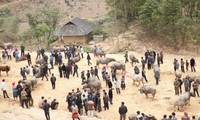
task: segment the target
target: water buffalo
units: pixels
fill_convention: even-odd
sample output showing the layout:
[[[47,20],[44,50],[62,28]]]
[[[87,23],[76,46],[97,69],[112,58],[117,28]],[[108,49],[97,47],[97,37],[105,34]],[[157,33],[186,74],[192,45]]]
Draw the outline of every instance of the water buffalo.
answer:
[[[143,120],[158,120],[154,117],[156,116],[148,115],[144,115],[144,117],[145,119]],[[129,115],[128,119],[131,120],[136,120],[137,115],[136,114],[132,114],[130,115]]]
[[[42,77],[41,68],[39,67],[34,66],[33,68],[35,71],[36,72],[35,77],[37,78]]]
[[[152,86],[142,86],[139,90],[142,95],[144,93],[148,99],[148,94],[152,94],[153,97],[153,99],[156,93],[156,88]]]
[[[185,105],[189,104],[190,100],[191,94],[190,92],[186,92],[182,94],[181,94],[178,99],[177,98],[174,102],[174,112],[175,110],[177,105],[178,109],[179,111],[179,106],[180,108],[181,106],[182,110]]]
[[[54,46],[53,45],[52,50],[57,51],[55,52],[62,51],[60,52],[64,51],[65,48],[61,46],[60,47],[56,46]]]
[[[138,74],[137,74],[132,73],[126,76],[130,77],[133,81],[133,85],[136,85],[138,87],[140,85],[140,81],[144,86],[144,80],[142,75]],[[134,82],[138,82],[138,86],[136,83]]]
[[[18,81],[29,87],[32,87],[33,90],[36,86],[37,82],[37,80],[35,76],[32,76],[32,77],[26,80],[20,80]]]
[[[93,77],[88,78],[88,80],[82,83],[83,87],[83,89],[88,88],[92,88],[99,89],[103,88],[101,86],[101,82],[102,81],[98,80],[99,79],[95,76]]]
[[[45,64],[46,63],[44,59],[45,58],[41,58],[36,60],[36,64]]]
[[[8,71],[10,71],[11,67],[9,66],[0,66],[0,77],[1,75],[1,71],[6,71],[7,77],[8,75]]]
[[[96,53],[97,58],[98,56],[102,57],[103,55],[105,57],[106,54],[105,53],[103,50],[97,50]]]
[[[98,58],[96,61],[96,65],[99,66],[99,64],[106,64],[107,67],[109,63],[109,62],[116,61],[114,58]]]
[[[125,73],[126,69],[126,68],[124,63],[116,62],[118,63],[114,63],[111,67],[111,69],[122,70],[122,73]]]
[[[78,55],[74,57],[71,58],[71,60],[74,64],[80,61],[81,58],[79,52]]]
[[[133,67],[133,63],[139,63],[139,61],[132,53],[131,55],[130,53],[129,58],[131,60],[131,64]]]
[[[175,77],[177,78],[181,78],[182,74],[183,73],[179,70],[176,70],[175,73]]]

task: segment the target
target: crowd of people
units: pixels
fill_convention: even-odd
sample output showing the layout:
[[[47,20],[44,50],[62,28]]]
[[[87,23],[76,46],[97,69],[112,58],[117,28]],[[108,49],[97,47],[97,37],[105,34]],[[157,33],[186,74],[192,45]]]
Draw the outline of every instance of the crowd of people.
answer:
[[[99,81],[101,78],[106,85],[107,89],[102,90],[103,95],[99,89],[90,88],[90,90],[85,89],[81,92],[79,88],[77,88],[76,93],[74,89],[66,95],[66,101],[68,105],[68,109],[72,114],[72,119],[80,119],[80,116],[85,114],[90,117],[96,116],[95,111],[100,112],[103,110],[108,110],[113,103],[113,90],[115,89],[117,94],[122,94],[120,90],[125,90],[126,87],[125,74],[122,74],[118,79],[116,73],[116,69],[112,69],[109,73],[106,66],[102,66],[101,72],[102,78],[99,77],[99,70],[97,66],[93,66],[86,72],[85,70],[81,71],[81,79],[82,83],[86,82],[90,77],[97,77]],[[82,46],[71,45],[62,50],[51,50],[48,62],[47,59],[44,48],[38,48],[36,60],[42,58],[45,60],[45,63],[40,64],[41,69],[41,73],[42,81],[45,76],[46,80],[50,79],[51,84],[54,91],[56,88],[56,84],[57,78],[51,70],[58,66],[59,77],[69,79],[71,76],[75,77],[79,77],[79,66],[71,60],[72,57],[76,57],[77,55],[81,55],[81,58],[84,59],[84,50]],[[136,74],[141,74],[147,82],[148,82],[145,70],[146,64],[148,70],[155,68],[155,64],[157,60],[158,69],[162,63],[163,65],[163,52],[157,53],[153,51],[147,51],[141,59],[142,70],[141,71],[137,65],[134,66],[133,72]],[[32,105],[33,99],[31,93],[32,92],[30,86],[24,86],[20,81],[16,87],[15,82],[12,83],[13,97],[15,101],[19,97],[20,104],[24,109],[24,105],[29,109]],[[194,81],[193,85],[191,79],[187,77],[182,81],[181,78],[177,78],[174,83],[175,89],[175,94],[178,95],[183,92],[182,91],[181,87],[184,82],[185,92],[190,91],[191,87],[193,87],[194,92],[199,98],[198,87],[198,83]],[[37,74],[31,61],[31,55],[29,52],[26,56],[25,52],[25,48],[22,44],[20,48],[21,55],[26,57],[28,62],[28,66],[20,68],[20,74],[23,80],[27,80],[26,74],[30,74],[30,70],[29,66],[33,67],[32,68],[33,75]],[[58,108],[59,102],[54,98],[50,105],[47,100],[42,97],[38,107],[43,109],[47,120],[50,120],[50,116],[49,109],[54,110]],[[192,58],[189,63],[187,59],[185,63],[181,58],[181,71],[185,72],[188,71],[189,64],[191,67],[191,71],[196,73],[195,66],[195,60]],[[2,54],[2,59],[4,64],[6,64],[6,60],[10,60],[13,58],[11,56],[12,50],[6,47]],[[123,101],[119,108],[120,120],[126,120],[126,114],[128,110]],[[1,85],[1,90],[2,88],[4,98],[9,98],[5,81],[3,78]],[[13,56],[16,62],[19,62],[19,51],[16,46],[14,49]],[[156,86],[160,80],[160,70],[154,70],[154,76],[156,80]],[[139,110],[137,113],[137,120],[146,120],[143,112],[141,115]],[[175,113],[171,114],[168,119],[165,114],[162,120],[175,120]],[[174,59],[174,69],[175,71],[179,69],[179,65],[178,60]],[[89,67],[91,64],[92,66],[90,54],[88,52],[86,59]],[[101,46],[97,47],[96,45],[94,48],[94,55],[96,58],[96,50],[102,50]],[[127,49],[124,56],[125,58],[125,63],[129,62]],[[66,64],[63,59],[68,59]],[[185,71],[184,67],[186,64],[186,71]],[[188,120],[184,118],[183,120]]]

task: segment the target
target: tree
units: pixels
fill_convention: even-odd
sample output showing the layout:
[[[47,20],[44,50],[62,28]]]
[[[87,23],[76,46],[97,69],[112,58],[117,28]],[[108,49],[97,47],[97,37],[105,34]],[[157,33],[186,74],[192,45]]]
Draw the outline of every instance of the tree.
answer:
[[[156,23],[153,19],[154,19],[153,15],[157,12],[158,12],[158,2],[154,0],[147,0],[146,2],[141,8],[139,12],[139,18],[140,22],[143,26],[144,27],[149,30],[150,33],[152,33],[152,29],[154,28]]]

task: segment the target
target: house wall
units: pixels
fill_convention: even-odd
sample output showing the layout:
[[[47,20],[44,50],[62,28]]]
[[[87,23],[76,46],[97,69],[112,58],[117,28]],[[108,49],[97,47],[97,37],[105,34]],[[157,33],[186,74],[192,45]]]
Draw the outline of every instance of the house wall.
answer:
[[[63,38],[62,42],[65,44],[71,44],[69,43],[74,44],[79,44],[86,43],[87,39],[87,37],[85,36],[63,36]]]

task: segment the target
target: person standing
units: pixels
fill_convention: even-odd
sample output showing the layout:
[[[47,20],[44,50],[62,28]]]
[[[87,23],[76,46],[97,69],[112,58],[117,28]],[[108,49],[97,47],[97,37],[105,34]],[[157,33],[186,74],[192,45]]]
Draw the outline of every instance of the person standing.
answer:
[[[177,120],[176,115],[173,111],[172,116],[172,120]]]
[[[7,49],[7,53],[8,57],[7,55],[9,61],[10,59],[11,61],[11,52],[12,52],[11,48],[9,49]]]
[[[199,87],[198,81],[195,80],[192,86],[193,86],[193,89],[194,95],[199,97],[198,87]],[[196,94],[197,92],[197,96]]]
[[[51,107],[49,103],[48,104],[46,99],[45,98],[43,108],[45,115],[46,119],[49,120],[50,120],[49,108]]]
[[[113,82],[117,80],[116,75],[116,68],[114,67],[111,68],[112,80]]]
[[[187,59],[186,62],[186,69],[188,72],[189,63]]]
[[[146,82],[148,82],[147,78],[146,77],[146,73],[144,69],[142,69],[142,75]]]
[[[112,100],[113,102],[113,95],[112,88],[109,88],[108,95],[109,93],[109,99],[111,106],[113,104]]]
[[[94,102],[91,100],[89,100],[88,103],[88,117],[93,117],[94,115]]]
[[[25,104],[27,109],[30,107],[28,107],[28,103],[27,92],[26,93],[25,88],[23,88],[23,90],[21,92],[21,102],[22,108],[24,108],[24,104]]]
[[[55,89],[56,77],[55,78],[54,74],[52,74],[51,78],[50,78],[52,86],[52,89]]]
[[[18,62],[19,62],[19,53],[17,49],[14,51],[15,61]]]
[[[181,58],[181,70],[184,74],[185,72],[184,66],[185,62],[183,60],[183,58]]]
[[[190,119],[187,112],[184,112],[184,116],[180,119],[183,120],[190,120]]]
[[[106,92],[105,92],[103,96],[104,108],[105,111],[106,109],[109,110],[109,98]]]
[[[177,66],[176,68],[177,64],[177,60],[175,58],[173,63],[174,67],[174,72],[176,72]]]
[[[27,57],[29,67],[32,63],[31,60],[31,55],[28,53],[26,57]]]
[[[146,68],[145,67],[146,61],[142,58],[144,57],[141,57],[142,69],[142,70]]]
[[[16,88],[17,88],[18,96],[19,96],[20,106],[22,102],[21,99],[21,92],[23,89],[20,82],[18,82],[18,84]]]
[[[192,72],[196,72],[195,67],[195,61],[193,57],[190,61],[191,71]]]
[[[190,76],[186,77],[183,81],[185,89],[185,92],[189,92],[190,90],[190,84],[189,77]]]
[[[126,114],[128,111],[127,107],[124,105],[124,102],[121,102],[121,106],[120,106],[118,111],[120,115],[120,120],[126,120]]]
[[[175,95],[179,95],[179,89],[180,83],[176,78],[174,82]]]
[[[5,81],[5,79],[3,79],[1,83],[1,90],[2,88],[4,98],[9,98],[8,94],[7,93],[7,87]]]
[[[161,58],[158,52],[157,54],[157,63],[159,67],[161,62]]]
[[[25,48],[22,44],[20,48],[21,48],[21,56],[24,56],[25,52]]]
[[[93,64],[90,62],[91,58],[88,52],[87,51],[87,56],[88,66]]]
[[[2,52],[2,60],[5,65],[6,63],[6,54],[3,50]]]
[[[121,82],[121,89],[124,90],[125,90],[126,86],[125,81],[125,77],[126,76],[122,75]]]
[[[125,53],[124,58],[125,56],[125,63],[128,62],[129,62],[128,57],[128,50],[126,50]]]
[[[178,77],[179,84],[179,88],[180,92],[178,93],[182,94],[182,86],[183,82],[180,77],[179,79]]]
[[[163,63],[163,58],[164,56],[162,50],[160,53],[160,61],[162,65]]]
[[[84,55],[84,49],[81,45],[80,47],[81,57],[84,58],[83,53]]]
[[[17,100],[18,94],[17,87],[15,86],[15,82],[12,82],[12,86],[13,96],[14,100]]]
[[[118,94],[120,94],[120,84],[118,80],[115,81],[115,87],[117,95]]]
[[[156,85],[158,85],[160,76],[160,71],[156,71],[155,70],[154,75],[156,81]]]
[[[94,73],[94,74],[98,79],[99,80],[100,80],[98,74],[98,70],[97,66],[95,66]]]
[[[42,77],[42,81],[44,77],[45,77],[48,82],[47,74],[48,68],[47,64],[43,65],[45,64],[42,64],[42,71],[41,69]]]
[[[39,59],[41,58],[40,53],[41,55],[41,49],[40,51],[39,46],[37,50],[37,55],[36,59],[40,58]]]
[[[73,78],[75,74],[76,74],[78,78],[78,65],[76,64],[74,64],[74,69],[73,73],[74,71],[73,76]]]
[[[60,78],[62,78],[62,66],[60,65],[58,66],[59,74]]]

